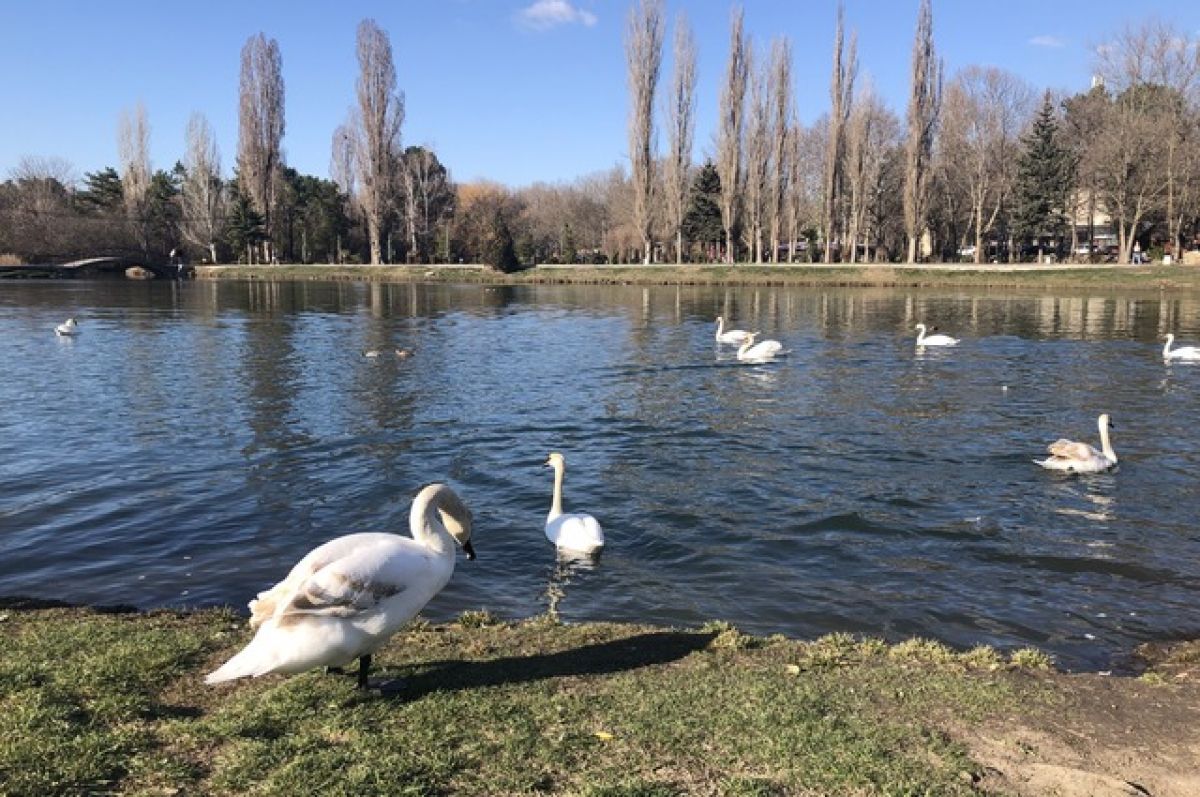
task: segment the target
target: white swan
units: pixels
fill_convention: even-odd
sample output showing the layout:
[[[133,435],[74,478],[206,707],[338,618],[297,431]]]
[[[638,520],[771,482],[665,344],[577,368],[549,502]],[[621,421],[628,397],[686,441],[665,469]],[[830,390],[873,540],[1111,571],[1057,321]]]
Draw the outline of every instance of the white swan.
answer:
[[[372,654],[398,629],[417,614],[449,581],[455,566],[455,542],[462,546],[468,559],[474,559],[471,512],[447,485],[436,483],[424,487],[413,500],[409,521],[412,538],[388,533],[358,533],[339,537],[314,549],[295,565],[284,580],[250,602],[250,626],[259,630],[247,646],[204,680],[209,684],[272,673],[297,673],[321,666],[340,666],[359,658],[358,687],[365,690]]]
[[[73,316],[55,327],[55,333],[59,336],[74,336],[78,334],[78,326]]]
[[[1200,348],[1189,346],[1182,347],[1172,350],[1171,346],[1174,342],[1175,336],[1169,333],[1165,336],[1166,340],[1163,350],[1163,358],[1166,360],[1174,359],[1187,360],[1200,360]]]
[[[565,469],[565,460],[560,452],[551,452],[545,464],[554,469],[554,482],[551,508],[546,519],[545,532],[547,537],[561,551],[591,554],[602,548],[605,543],[603,532],[597,520],[591,515],[579,513],[564,513],[562,506],[562,488]]]
[[[958,344],[959,340],[943,334],[937,334],[926,336],[926,326],[922,323],[918,323],[915,328],[919,333],[916,343],[917,347],[926,346],[953,346]]]
[[[723,343],[735,345],[739,345],[745,341],[753,333],[738,329],[724,330],[724,320],[722,316],[718,316],[716,320],[717,326],[715,338],[718,343]]]
[[[775,357],[786,353],[779,341],[769,339],[755,344],[756,333],[751,333],[738,349],[737,358],[741,361],[760,363],[772,361]]]
[[[1101,414],[1098,419],[1098,424],[1102,450],[1098,451],[1089,444],[1060,439],[1048,446],[1048,451],[1052,455],[1044,460],[1034,460],[1035,463],[1047,469],[1081,473],[1089,473],[1107,470],[1117,464],[1118,458],[1112,447],[1109,436],[1110,418],[1108,414]]]

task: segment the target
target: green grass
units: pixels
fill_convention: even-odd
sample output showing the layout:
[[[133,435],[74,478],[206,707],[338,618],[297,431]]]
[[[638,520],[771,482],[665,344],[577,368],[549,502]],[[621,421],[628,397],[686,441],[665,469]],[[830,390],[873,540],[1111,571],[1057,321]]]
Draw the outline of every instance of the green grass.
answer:
[[[6,644],[0,652],[0,794],[432,795],[485,794],[671,795],[684,794],[763,795],[806,793],[893,794],[968,794],[973,763],[943,731],[944,722],[982,721],[1039,698],[1038,687],[978,663],[1003,663],[997,654],[961,653],[923,640],[894,647],[841,634],[810,643],[750,637],[721,622],[690,631],[598,624],[566,626],[543,619],[511,624],[477,611],[448,626],[417,624],[402,632],[375,658],[383,676],[403,678],[404,688],[395,696],[356,693],[352,677],[315,672],[207,688],[201,676],[246,641],[244,623],[226,612],[115,614],[58,609],[8,611],[0,622]]]

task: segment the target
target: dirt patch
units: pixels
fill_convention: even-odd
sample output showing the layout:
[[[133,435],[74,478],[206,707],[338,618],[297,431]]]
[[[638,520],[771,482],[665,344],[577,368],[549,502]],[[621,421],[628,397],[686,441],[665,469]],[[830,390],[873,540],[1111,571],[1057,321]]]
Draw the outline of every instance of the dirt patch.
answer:
[[[1171,647],[1157,646],[1139,651],[1147,669],[1141,677],[1050,673],[1034,677],[1045,680],[1052,698],[1018,716],[1005,717],[955,734],[984,768],[978,786],[982,791],[1024,795],[1059,795],[1063,797],[1106,797],[1148,795],[1159,797],[1193,797],[1200,794],[1200,643],[1193,642]]]

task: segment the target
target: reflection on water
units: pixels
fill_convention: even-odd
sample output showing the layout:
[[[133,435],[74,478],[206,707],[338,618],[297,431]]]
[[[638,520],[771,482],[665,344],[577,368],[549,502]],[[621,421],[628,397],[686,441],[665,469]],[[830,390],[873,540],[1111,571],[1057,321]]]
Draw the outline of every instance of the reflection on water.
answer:
[[[0,593],[149,606],[243,604],[316,544],[343,532],[406,528],[409,499],[426,482],[446,479],[460,489],[476,515],[478,561],[461,564],[450,586],[427,609],[436,620],[475,607],[513,618],[552,610],[567,620],[600,619],[690,625],[721,617],[753,632],[813,636],[836,630],[895,636],[922,634],[957,644],[1041,645],[1075,666],[1101,666],[1139,640],[1200,632],[1200,546],[1194,505],[1200,434],[1194,419],[1200,367],[1161,361],[1162,334],[1172,330],[1186,343],[1200,338],[1200,299],[1195,294],[1128,297],[1099,293],[672,287],[382,285],[347,283],[68,283],[6,284],[0,294],[0,331],[6,346],[0,392]],[[542,532],[549,499],[543,461],[556,448],[574,462],[566,503],[596,514],[609,545],[599,562],[560,562]],[[1076,477],[1045,473],[1031,463],[1059,433],[1086,435],[1102,410],[1113,413],[1121,465],[1115,472]],[[791,353],[773,364],[747,365],[713,339],[715,316],[781,341]],[[955,348],[915,350],[918,321],[962,340]],[[76,339],[55,337],[52,328],[72,314],[83,330]]]

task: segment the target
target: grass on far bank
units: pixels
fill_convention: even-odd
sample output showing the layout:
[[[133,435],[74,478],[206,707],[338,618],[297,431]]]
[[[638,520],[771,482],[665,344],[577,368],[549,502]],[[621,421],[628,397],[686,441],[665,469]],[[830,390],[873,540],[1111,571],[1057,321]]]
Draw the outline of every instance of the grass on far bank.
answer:
[[[197,266],[198,279],[330,281],[363,281],[397,283],[428,282],[503,284],[697,285],[757,285],[855,287],[980,287],[1048,289],[1087,288],[1130,290],[1200,290],[1200,267],[1179,265],[1119,266],[1009,269],[1004,267],[936,266],[870,265],[791,265],[787,266],[701,264],[677,266],[604,266],[542,267],[506,274],[479,265],[373,266],[351,265]]]

